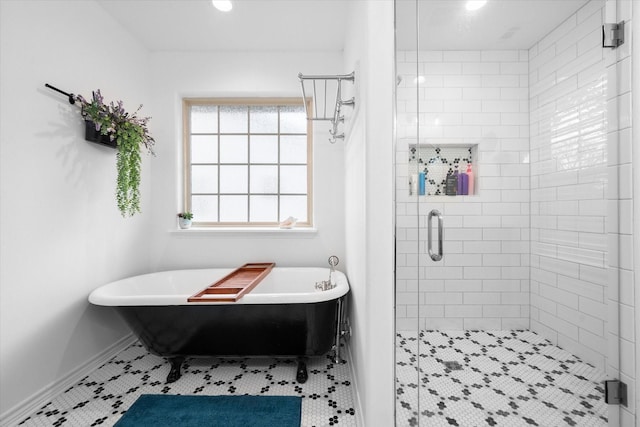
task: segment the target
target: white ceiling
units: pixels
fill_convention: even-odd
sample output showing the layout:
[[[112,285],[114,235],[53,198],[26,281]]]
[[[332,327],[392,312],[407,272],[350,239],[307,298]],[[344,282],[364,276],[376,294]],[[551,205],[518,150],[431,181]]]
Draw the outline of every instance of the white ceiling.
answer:
[[[349,3],[360,0],[235,0],[232,12],[224,13],[212,7],[210,0],[98,0],[104,9],[149,49],[153,51],[170,50],[192,51],[221,50],[343,50],[348,22]],[[485,7],[472,13],[467,12],[464,6],[465,0],[420,0],[418,4],[420,23],[420,50],[528,49],[589,0],[489,0]],[[397,37],[399,50],[416,49],[415,34],[416,3],[412,0],[397,0]]]
[[[465,9],[466,0],[420,0],[417,4],[412,0],[398,0],[397,17],[397,38],[398,48],[402,50],[416,50],[416,16],[419,16],[419,50],[477,50],[528,49],[585,4],[589,0],[489,0],[483,8],[470,12]]]
[[[210,0],[98,0],[99,4],[151,51],[170,50],[198,51],[209,50],[342,50],[344,44],[348,1],[342,0],[233,0],[233,9],[229,12],[221,12],[213,7]]]

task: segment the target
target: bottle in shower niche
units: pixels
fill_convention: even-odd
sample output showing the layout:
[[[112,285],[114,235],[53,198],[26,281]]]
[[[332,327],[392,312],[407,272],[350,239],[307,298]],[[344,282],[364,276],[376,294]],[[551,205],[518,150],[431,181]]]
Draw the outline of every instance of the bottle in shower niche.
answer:
[[[424,172],[420,172],[419,175],[418,182],[419,190],[418,194],[421,195],[425,195],[425,189],[426,185],[425,180],[426,179],[425,174]]]
[[[455,174],[451,171],[450,170],[446,177],[445,182],[445,195],[451,196],[455,196],[457,194],[458,182],[458,175],[456,172]]]
[[[457,195],[466,195],[467,187],[467,177],[465,172],[459,172],[457,171],[458,165],[456,165],[456,170],[455,174],[457,174]]]
[[[474,174],[472,168],[472,164],[468,163],[466,172],[467,178],[467,194],[469,195],[473,195],[474,193]]]
[[[458,174],[458,190],[457,195],[468,195],[468,176],[466,172],[462,172]]]
[[[409,194],[412,195],[416,195],[418,192],[418,175],[413,173],[410,177],[409,186],[410,184],[410,190]]]

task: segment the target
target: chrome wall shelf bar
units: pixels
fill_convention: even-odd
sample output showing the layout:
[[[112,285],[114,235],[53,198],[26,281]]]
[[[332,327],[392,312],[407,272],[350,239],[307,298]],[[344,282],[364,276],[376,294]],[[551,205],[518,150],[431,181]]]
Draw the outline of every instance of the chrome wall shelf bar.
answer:
[[[330,142],[335,143],[337,139],[344,139],[344,133],[338,134],[338,124],[345,121],[342,112],[342,107],[345,106],[355,107],[355,97],[345,100],[342,99],[342,81],[349,81],[354,83],[355,79],[355,71],[344,75],[304,75],[301,73],[297,74],[301,84],[303,100],[305,100],[305,109],[308,120],[321,121],[330,121],[332,125],[330,132]],[[312,112],[306,102],[308,94],[312,94]]]

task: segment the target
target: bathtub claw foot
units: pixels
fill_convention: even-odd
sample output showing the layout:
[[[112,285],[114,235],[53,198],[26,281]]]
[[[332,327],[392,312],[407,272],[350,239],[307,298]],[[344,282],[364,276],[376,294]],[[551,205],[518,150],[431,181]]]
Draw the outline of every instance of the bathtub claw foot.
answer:
[[[298,359],[298,364],[296,376],[296,379],[298,383],[302,384],[306,382],[308,378],[308,374],[307,369],[306,362],[305,360],[301,358],[302,359]]]
[[[184,358],[170,358],[169,361],[171,365],[171,369],[167,377],[166,382],[167,384],[172,383],[178,380],[181,376],[181,368],[183,361],[184,363]]]

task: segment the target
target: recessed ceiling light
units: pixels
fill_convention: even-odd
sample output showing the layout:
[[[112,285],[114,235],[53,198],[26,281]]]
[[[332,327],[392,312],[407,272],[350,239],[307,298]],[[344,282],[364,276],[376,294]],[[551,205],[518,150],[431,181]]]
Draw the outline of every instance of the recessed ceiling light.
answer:
[[[487,2],[487,0],[468,0],[466,4],[466,8],[468,11],[472,11],[477,10],[483,7]]]
[[[230,11],[231,10],[233,6],[230,0],[212,0],[212,3],[214,7],[221,11],[226,12]]]

